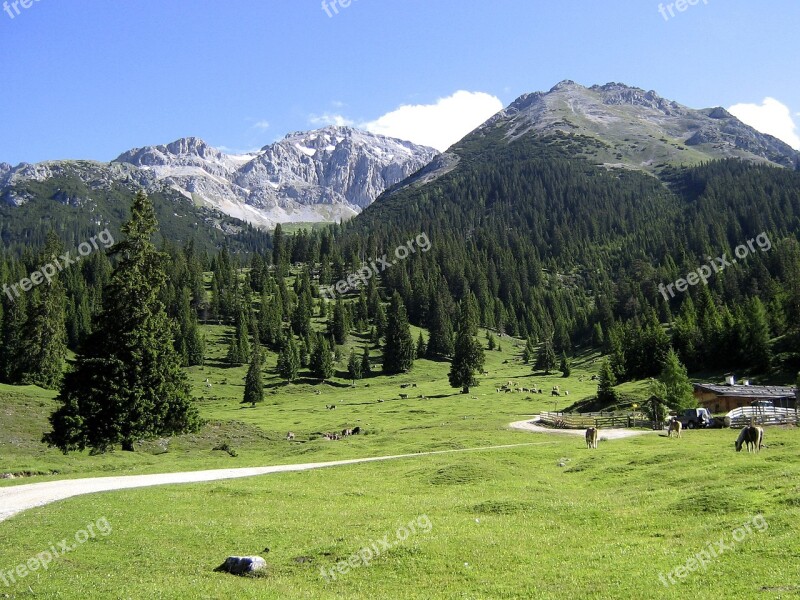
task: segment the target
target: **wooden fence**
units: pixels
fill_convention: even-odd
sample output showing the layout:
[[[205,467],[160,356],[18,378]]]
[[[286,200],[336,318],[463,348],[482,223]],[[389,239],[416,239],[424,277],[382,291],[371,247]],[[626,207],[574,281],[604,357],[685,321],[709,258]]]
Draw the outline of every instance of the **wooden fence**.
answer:
[[[725,425],[734,428],[742,428],[750,424],[751,420],[758,425],[784,425],[789,424],[800,425],[800,421],[798,418],[798,411],[795,409],[788,409],[773,407],[742,407],[733,410],[726,415],[725,420]]]
[[[653,422],[649,420],[641,413],[613,413],[607,412],[585,413],[572,413],[544,412],[540,415],[540,422],[553,427],[567,429],[585,429],[589,427],[606,428],[616,428],[639,427],[653,428]]]

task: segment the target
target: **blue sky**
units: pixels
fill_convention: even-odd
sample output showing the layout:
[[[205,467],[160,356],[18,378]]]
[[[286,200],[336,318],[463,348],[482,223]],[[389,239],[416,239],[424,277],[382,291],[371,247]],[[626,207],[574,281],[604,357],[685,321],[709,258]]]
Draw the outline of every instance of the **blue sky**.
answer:
[[[323,9],[320,0],[137,0],[133,2],[73,0],[17,0],[4,6],[0,0],[0,67],[1,95],[0,162],[16,163],[67,158],[109,160],[128,149],[195,135],[230,151],[252,150],[281,138],[288,132],[312,129],[330,122],[349,123],[419,141],[446,144],[525,92],[546,90],[565,78],[586,85],[616,81],[648,89],[692,107],[746,105],[738,111],[794,143],[793,124],[800,122],[800,85],[797,74],[800,4],[795,0],[694,0],[698,3],[659,12],[659,3],[651,0],[579,1],[498,0],[494,2],[442,0],[351,0],[350,6]]]

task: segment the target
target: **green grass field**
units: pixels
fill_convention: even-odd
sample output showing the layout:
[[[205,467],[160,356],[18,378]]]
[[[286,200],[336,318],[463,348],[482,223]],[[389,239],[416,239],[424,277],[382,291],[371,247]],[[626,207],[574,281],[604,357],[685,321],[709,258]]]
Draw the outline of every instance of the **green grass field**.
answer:
[[[320,386],[309,380],[287,386],[270,373],[276,357],[269,355],[266,402],[255,408],[240,405],[245,369],[221,365],[227,328],[208,326],[209,362],[189,372],[207,425],[196,434],[142,444],[137,453],[63,455],[38,443],[54,404],[53,395],[34,388],[0,388],[0,472],[39,473],[35,477],[1,481],[2,487],[63,478],[309,462],[510,444],[525,446],[426,456],[229,481],[139,489],[84,496],[28,511],[0,524],[0,572],[7,572],[104,517],[112,529],[55,559],[46,571],[39,570],[7,586],[0,577],[0,598],[461,598],[671,598],[794,597],[799,593],[800,473],[796,429],[767,429],[765,449],[757,456],[734,452],[731,430],[687,431],[679,441],[654,433],[624,440],[601,441],[598,451],[586,451],[582,438],[509,431],[508,423],[582,399],[596,390],[587,377],[600,367],[596,355],[576,358],[572,378],[536,374],[516,360],[521,342],[501,338],[503,352],[487,352],[487,378],[466,397],[446,385],[447,364],[420,360],[410,375],[364,379],[354,389],[342,378]],[[226,555],[260,554],[269,563],[266,577],[241,578],[214,572]],[[508,380],[549,390],[554,384],[571,391],[569,397],[496,393],[495,388]],[[694,573],[676,569],[695,566],[689,559],[721,541],[725,548]],[[359,425],[366,434],[330,443],[317,434]],[[367,566],[359,559],[340,571],[336,565],[368,549],[373,553]],[[212,450],[226,441],[237,455]],[[413,382],[418,387],[401,391],[400,384]],[[287,431],[296,433],[296,442],[285,441]],[[415,522],[415,534],[401,528]]]

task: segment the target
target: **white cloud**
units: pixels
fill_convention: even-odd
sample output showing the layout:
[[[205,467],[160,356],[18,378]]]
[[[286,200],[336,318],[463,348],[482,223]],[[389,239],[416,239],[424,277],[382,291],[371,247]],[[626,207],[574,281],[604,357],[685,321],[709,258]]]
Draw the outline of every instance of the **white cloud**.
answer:
[[[422,105],[403,105],[373,121],[361,124],[361,127],[373,133],[380,134],[432,147],[444,151],[502,109],[504,105],[497,97],[481,92],[470,92],[461,90],[448,97],[437,100],[434,104]]]
[[[332,125],[337,126],[351,126],[355,124],[353,121],[343,116],[338,114],[325,113],[321,115],[311,115],[309,118],[309,122],[314,125],[321,127]]]
[[[263,130],[261,131],[269,129],[270,125],[271,124],[267,121],[265,120],[261,120],[257,122],[252,126],[256,129]]]
[[[772,135],[780,139],[794,148],[800,150],[800,137],[797,126],[793,119],[792,113],[788,107],[774,98],[768,97],[763,100],[762,104],[752,104],[742,103],[729,107],[729,112],[745,123],[764,133]]]

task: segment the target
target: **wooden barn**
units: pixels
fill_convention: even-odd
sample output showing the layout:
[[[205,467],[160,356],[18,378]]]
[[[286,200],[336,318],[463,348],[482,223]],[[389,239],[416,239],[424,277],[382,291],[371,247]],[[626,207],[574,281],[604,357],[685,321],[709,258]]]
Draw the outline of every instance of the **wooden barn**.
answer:
[[[759,401],[771,402],[773,406],[784,408],[797,408],[797,391],[794,387],[780,386],[739,385],[730,382],[725,385],[694,383],[694,394],[700,406],[708,409],[713,414],[726,413],[736,408],[750,406]]]

